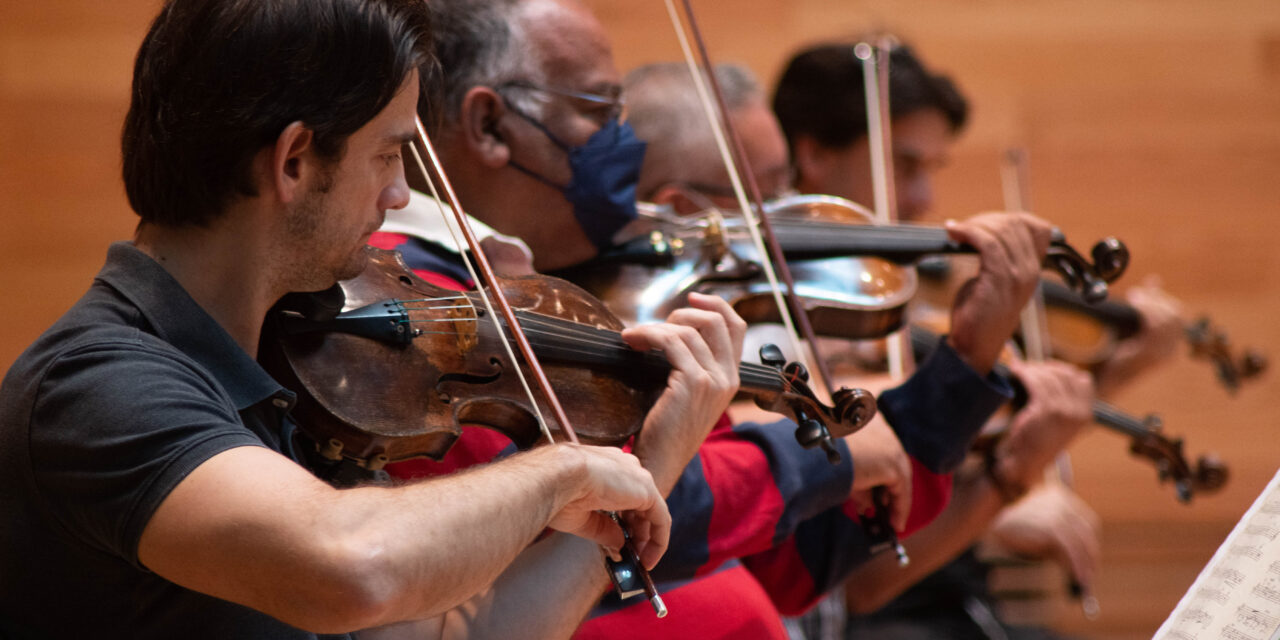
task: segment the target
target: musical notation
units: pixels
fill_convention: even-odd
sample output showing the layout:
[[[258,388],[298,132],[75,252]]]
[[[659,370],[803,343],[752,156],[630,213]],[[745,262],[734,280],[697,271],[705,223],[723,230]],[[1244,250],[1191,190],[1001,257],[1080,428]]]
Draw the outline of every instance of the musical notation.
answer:
[[[1204,640],[1222,638],[1230,640],[1280,640],[1280,509],[1280,472],[1278,472],[1240,520],[1153,638],[1160,640]]]

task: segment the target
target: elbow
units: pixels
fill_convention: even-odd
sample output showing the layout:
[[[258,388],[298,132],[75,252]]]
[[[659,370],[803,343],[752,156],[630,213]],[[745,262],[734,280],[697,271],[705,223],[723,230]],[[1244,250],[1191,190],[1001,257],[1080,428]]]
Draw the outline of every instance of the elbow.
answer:
[[[314,571],[299,577],[297,590],[287,618],[280,618],[285,622],[314,633],[345,633],[374,627],[397,621],[400,612],[399,599],[408,591],[397,586],[398,574],[388,561],[381,545],[357,537],[353,539],[330,541],[318,552],[321,560],[316,563]]]

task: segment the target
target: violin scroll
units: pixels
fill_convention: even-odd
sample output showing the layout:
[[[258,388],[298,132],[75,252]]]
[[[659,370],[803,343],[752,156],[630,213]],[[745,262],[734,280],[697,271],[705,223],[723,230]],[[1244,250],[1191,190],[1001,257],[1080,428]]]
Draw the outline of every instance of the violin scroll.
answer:
[[[795,435],[797,442],[806,448],[822,448],[831,464],[838,464],[842,459],[832,440],[853,433],[867,424],[876,413],[875,399],[871,393],[862,389],[841,388],[833,393],[834,408],[823,405],[808,386],[809,374],[804,365],[793,362],[788,364],[779,347],[767,343],[759,349],[760,359],[765,366],[779,371],[786,388],[782,394],[756,394],[756,401],[761,408],[785,414],[792,418],[797,424]]]
[[[1130,254],[1126,246],[1118,239],[1114,237],[1107,237],[1095,244],[1091,251],[1091,255],[1094,261],[1094,266],[1097,273],[1103,280],[1109,283],[1117,279],[1125,272],[1130,261]]]
[[[1190,344],[1193,356],[1205,358],[1214,363],[1220,382],[1231,392],[1238,390],[1242,381],[1259,376],[1268,366],[1267,357],[1255,349],[1247,349],[1237,357],[1232,353],[1228,338],[1225,332],[1213,326],[1206,315],[1185,327],[1185,333]]]
[[[1095,303],[1104,300],[1108,294],[1108,284],[1121,276],[1126,270],[1130,260],[1130,255],[1126,246],[1118,238],[1108,237],[1095,244],[1091,251],[1092,263],[1066,242],[1060,233],[1055,232],[1055,236],[1051,243],[1045,262],[1054,268],[1063,278],[1067,286],[1079,292],[1085,301]]]
[[[1167,438],[1160,434],[1161,422],[1156,415],[1148,415],[1144,420],[1145,433],[1131,441],[1130,451],[1135,455],[1151,459],[1155,464],[1160,482],[1172,480],[1180,502],[1189,503],[1194,494],[1217,491],[1224,486],[1229,477],[1227,465],[1211,455],[1201,455],[1193,468],[1186,460],[1183,451],[1183,440],[1179,438]]]

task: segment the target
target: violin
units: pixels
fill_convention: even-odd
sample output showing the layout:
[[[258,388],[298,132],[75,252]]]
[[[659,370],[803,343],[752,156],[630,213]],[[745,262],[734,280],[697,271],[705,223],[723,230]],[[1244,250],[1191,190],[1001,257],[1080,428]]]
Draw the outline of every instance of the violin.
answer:
[[[1042,285],[1046,307],[1051,349],[1056,357],[1083,367],[1093,367],[1110,358],[1118,342],[1137,334],[1142,328],[1141,316],[1135,308],[1125,302],[1109,301],[1098,304],[1086,304],[1068,288],[1051,281],[1044,281]],[[1206,315],[1183,326],[1184,334],[1194,357],[1206,359],[1214,365],[1219,382],[1230,392],[1237,391],[1242,382],[1260,375],[1267,367],[1267,358],[1254,348],[1235,353],[1225,332],[1214,326]]]
[[[925,225],[856,223],[848,217],[847,208],[837,199],[822,197],[815,200],[797,202],[780,209],[773,217],[775,229],[784,252],[792,259],[809,259],[853,255],[872,255],[902,263],[914,262],[928,255],[977,253],[973,247],[951,240],[945,228]],[[1120,277],[1127,268],[1130,258],[1128,250],[1121,241],[1112,237],[1104,238],[1091,248],[1092,262],[1068,244],[1063,234],[1055,228],[1045,260],[1045,267],[1056,271],[1070,287],[1090,303],[1104,300],[1108,292],[1107,284]]]
[[[1092,409],[1092,419],[1097,424],[1130,439],[1130,453],[1138,457],[1145,458],[1154,464],[1159,482],[1172,481],[1179,501],[1188,504],[1194,494],[1218,491],[1224,486],[1229,476],[1228,466],[1209,454],[1200,456],[1194,465],[1185,460],[1182,438],[1169,438],[1161,433],[1163,425],[1158,416],[1152,414],[1139,418],[1105,402],[1095,400]],[[918,358],[925,358],[938,342],[937,334],[914,325],[911,330],[912,347]],[[997,363],[993,369],[994,373],[1014,379],[1006,364]],[[1025,390],[1015,384],[1015,406],[1026,402]]]
[[[950,240],[944,228],[915,225],[871,225],[869,213],[852,202],[831,196],[803,195],[766,202],[765,210],[795,278],[796,290],[818,335],[851,339],[882,338],[904,325],[905,311],[918,286],[917,273],[905,264],[932,254],[973,253],[974,248]],[[742,219],[711,212],[688,218],[678,218],[650,205],[643,208],[647,224],[638,237],[584,265],[557,272],[608,302],[619,315],[633,322],[655,321],[682,305],[690,290],[724,297],[748,323],[777,322],[778,313]],[[1110,237],[1094,245],[1091,263],[1056,233],[1045,263],[1092,300],[1106,295],[1107,284],[1122,275],[1130,259],[1122,242]]]
[[[497,328],[477,301],[477,293],[441,289],[418,278],[394,252],[368,248],[371,257],[364,272],[320,296],[310,294],[285,298],[272,315],[270,349],[262,359],[270,372],[300,395],[295,412],[304,431],[316,442],[321,455],[331,460],[347,458],[370,470],[413,457],[442,458],[461,433],[462,423],[496,429],[524,450],[545,441],[535,411],[518,380]],[[582,443],[619,446],[639,432],[648,411],[665,387],[670,365],[660,351],[638,352],[620,339],[621,324],[600,301],[570,283],[543,275],[500,280],[519,322],[559,395],[575,400],[564,405]],[[874,396],[860,389],[841,389],[833,398],[834,407],[822,404],[807,385],[808,373],[799,365],[785,362],[776,348],[763,350],[764,363],[740,365],[741,388],[763,408],[786,415],[797,423],[797,438],[805,447],[821,447],[838,462],[831,438],[850,434],[865,425],[875,413]],[[564,437],[558,424],[547,424],[556,439]]]

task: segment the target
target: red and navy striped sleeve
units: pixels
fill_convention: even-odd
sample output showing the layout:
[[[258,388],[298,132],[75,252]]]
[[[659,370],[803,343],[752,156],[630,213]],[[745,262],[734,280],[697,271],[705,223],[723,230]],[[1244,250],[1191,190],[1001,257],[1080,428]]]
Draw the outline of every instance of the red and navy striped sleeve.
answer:
[[[911,459],[913,496],[907,527],[901,536],[906,537],[937,517],[949,502],[951,483],[950,471],[962,460],[973,439],[996,410],[1013,395],[1009,381],[994,374],[984,377],[972,369],[943,340],[907,382],[880,395],[879,406]],[[799,524],[792,535],[772,549],[743,559],[743,564],[754,574],[784,615],[798,615],[811,606],[869,557],[870,540],[859,524],[855,505],[846,503]]]
[[[743,563],[762,585],[779,611],[785,616],[799,615],[818,602],[829,591],[840,584],[858,566],[870,558],[873,542],[859,523],[858,506],[847,501],[799,524],[792,535],[772,549],[743,558]],[[916,460],[912,459],[912,506],[906,529],[900,534],[904,539],[933,520],[945,507],[950,498],[951,478],[950,474],[934,474]]]
[[[794,423],[785,420],[769,424],[746,423],[733,426],[725,416],[709,436],[685,470],[667,500],[673,516],[673,530],[668,551],[653,573],[659,580],[682,580],[711,571],[726,561],[770,548],[791,535],[798,523],[846,500],[851,490],[853,470],[847,446],[841,439],[836,444],[843,462],[832,466],[822,451],[801,449],[794,437]]]

